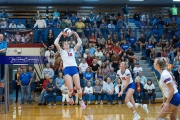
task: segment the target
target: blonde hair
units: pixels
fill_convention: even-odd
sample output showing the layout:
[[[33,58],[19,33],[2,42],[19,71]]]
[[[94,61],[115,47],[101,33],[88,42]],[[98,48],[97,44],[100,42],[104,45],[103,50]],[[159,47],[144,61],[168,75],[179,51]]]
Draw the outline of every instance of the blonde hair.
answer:
[[[160,58],[156,58],[156,62],[159,66],[161,70],[165,69],[167,66],[167,58],[162,57]]]

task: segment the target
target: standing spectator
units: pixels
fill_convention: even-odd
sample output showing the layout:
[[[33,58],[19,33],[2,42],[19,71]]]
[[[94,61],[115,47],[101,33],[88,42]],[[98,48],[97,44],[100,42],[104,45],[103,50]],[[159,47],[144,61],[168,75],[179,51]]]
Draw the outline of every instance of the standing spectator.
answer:
[[[56,94],[55,90],[56,92],[56,87],[54,86],[56,86],[52,81],[52,77],[51,79],[50,77],[49,82],[46,87],[47,94],[46,92],[44,96],[48,104],[48,106],[52,106],[51,105],[49,98],[53,98],[54,100],[54,106],[56,106]]]
[[[55,80],[56,82],[56,91],[57,93],[61,93],[61,88],[64,84],[65,80],[64,79],[63,74],[64,73],[60,72],[59,71],[58,76]]]
[[[43,20],[41,14],[38,20],[36,20],[36,22],[33,28],[36,28],[34,27],[38,26],[38,37],[36,42],[39,42],[44,40],[44,29],[42,29],[47,27],[45,20]]]
[[[45,53],[46,60],[49,64],[48,60],[50,59],[51,51],[54,55],[54,51],[52,51],[52,47],[50,46],[49,46],[47,51]]]
[[[93,88],[91,85],[91,84],[90,80],[88,83],[87,81],[87,86],[85,88],[84,93],[86,97],[87,103],[88,104],[90,104],[91,100],[92,100]]]
[[[103,105],[103,100],[104,94],[102,89],[102,85],[101,87],[99,80],[96,80],[95,82],[95,86],[93,88],[93,93],[95,96],[96,103],[95,101],[96,106],[98,103],[98,96],[102,96],[101,97],[100,101],[101,100],[100,104]]]
[[[50,64],[48,62],[46,65],[46,68],[43,69],[42,74],[42,78],[44,79],[46,74],[48,74],[50,78],[53,78],[54,74],[54,72],[52,68],[50,68]]]
[[[174,6],[170,8],[171,13],[172,17],[173,18],[177,19],[178,12],[178,8],[174,5]]]
[[[139,72],[140,81],[143,85],[144,87],[147,82],[147,78],[142,74],[142,71]]]
[[[11,24],[10,22],[9,28],[16,28],[16,25],[13,20]]]
[[[79,65],[79,68],[82,73],[84,73],[88,67],[88,65],[85,59],[82,59],[82,61]]]
[[[59,20],[60,18],[60,14],[57,10],[57,8],[56,8],[53,14],[53,20]]]
[[[81,38],[83,30],[85,27],[84,23],[81,21],[81,17],[76,24],[75,27],[76,25],[77,31],[77,32]]]
[[[29,19],[26,19],[25,24],[26,29],[27,28],[31,28],[31,24]]]
[[[44,97],[44,96],[46,92],[46,87],[49,82],[49,75],[47,73],[45,76],[45,80],[43,81],[41,95],[40,93],[39,105],[38,103],[39,106],[44,105],[46,105],[46,101],[47,102]],[[42,103],[43,103],[43,104],[42,105]]]
[[[4,19],[6,18],[2,18],[2,21],[0,23],[0,28],[7,28],[8,24],[6,20]]]
[[[84,86],[87,86],[87,82],[89,82],[90,81],[93,86],[94,80],[93,82],[94,77],[93,72],[92,73],[90,68],[89,66],[83,74],[84,84]]]
[[[121,105],[125,98],[125,93],[122,94],[122,96],[118,96],[119,92],[121,92],[122,88],[123,90],[123,85],[120,79],[118,79],[117,84],[115,87],[115,93],[118,97],[118,104]]]
[[[130,11],[128,6],[126,4],[125,6],[122,10],[124,15],[124,21],[128,23],[127,24],[129,23],[129,11]]]
[[[18,22],[17,28],[27,28],[20,22]]]
[[[17,71],[15,75],[14,79],[16,83],[16,99],[15,103],[19,102],[18,101],[18,95],[20,87],[19,79],[21,72],[21,68],[17,68]]]
[[[114,87],[113,83],[112,83],[110,78],[108,76],[107,81],[107,83],[105,87],[105,92],[108,98],[108,103],[109,105],[112,104],[114,105],[116,103],[113,102],[114,96]]]
[[[136,82],[135,87],[136,87],[134,95],[135,97],[135,103],[142,103],[144,95],[143,90],[144,92],[144,87],[140,80],[140,78],[138,75],[135,79],[135,84]]]
[[[37,103],[35,101],[35,97],[36,83],[37,77],[35,72],[34,71],[32,67],[29,67],[29,71],[32,77],[31,86],[32,98],[32,102],[33,102]]]
[[[151,101],[151,95],[153,98],[154,99],[150,102],[153,104],[155,104],[156,93],[155,92],[155,88],[154,84],[153,84],[151,79],[148,79],[147,84],[146,83],[144,87],[145,93],[145,97],[147,105],[149,102],[150,99]]]
[[[69,106],[69,102],[68,89],[66,85],[66,83],[63,83],[65,84],[61,87],[62,97],[62,106],[64,106],[64,103],[66,99],[66,101],[68,106]]]
[[[23,71],[20,75],[19,79],[20,81],[19,82],[21,86],[21,95],[22,93],[21,98],[21,104],[24,104],[25,91],[27,94],[28,100],[27,101],[31,104],[32,104],[30,92],[31,90],[32,77],[31,73],[27,72],[27,70],[25,66],[23,67]]]
[[[54,45],[54,38],[53,31],[51,30],[49,30],[48,36],[47,41],[48,39],[48,46]]]
[[[5,10],[2,10],[2,12],[0,16],[0,18],[5,18],[5,20],[8,20],[8,15]]]
[[[0,35],[0,56],[6,56],[7,44],[8,43],[3,40],[4,38],[4,37],[1,33]],[[0,64],[0,80],[4,78],[4,64]]]

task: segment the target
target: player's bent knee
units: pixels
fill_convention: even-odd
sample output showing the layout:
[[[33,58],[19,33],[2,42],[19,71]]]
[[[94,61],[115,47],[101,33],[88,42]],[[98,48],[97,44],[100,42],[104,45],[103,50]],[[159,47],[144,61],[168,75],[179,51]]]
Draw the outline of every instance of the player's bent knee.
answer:
[[[83,93],[82,92],[81,88],[80,90],[77,90],[78,95],[79,94]]]
[[[133,106],[131,102],[127,102],[127,104],[126,104],[128,108],[133,108]]]

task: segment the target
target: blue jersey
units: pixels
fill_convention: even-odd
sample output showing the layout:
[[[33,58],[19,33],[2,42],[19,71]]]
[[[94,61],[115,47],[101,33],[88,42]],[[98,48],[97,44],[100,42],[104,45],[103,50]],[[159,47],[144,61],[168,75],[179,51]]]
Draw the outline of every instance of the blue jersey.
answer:
[[[28,72],[24,73],[25,72],[21,73],[19,79],[21,82],[21,84],[26,86],[27,84],[28,86],[32,77],[31,73]]]
[[[136,43],[137,39],[134,37],[129,37],[128,40],[129,43],[133,45]]]
[[[121,47],[123,51],[125,51],[129,49],[130,45],[128,44],[123,44]]]
[[[151,44],[146,44],[146,48],[149,49],[151,49],[155,47]]]

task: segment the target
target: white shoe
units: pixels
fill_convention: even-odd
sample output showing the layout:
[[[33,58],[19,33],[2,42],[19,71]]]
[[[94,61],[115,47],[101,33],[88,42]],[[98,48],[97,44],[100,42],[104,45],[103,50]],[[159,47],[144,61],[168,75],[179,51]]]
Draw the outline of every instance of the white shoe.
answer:
[[[82,109],[85,109],[86,108],[86,104],[85,106],[84,101],[81,101],[80,104]]]
[[[56,106],[55,102],[54,105],[55,106]]]
[[[103,101],[101,99],[100,105],[103,105]]]
[[[147,105],[148,104],[143,104],[142,107],[148,115],[149,111]]]
[[[88,104],[90,104],[90,101],[88,101]]]
[[[96,101],[95,104],[96,105],[99,103]]]
[[[51,106],[50,102],[48,105],[49,106]]]
[[[136,113],[135,112],[133,120],[139,120],[140,118],[140,116]]]

